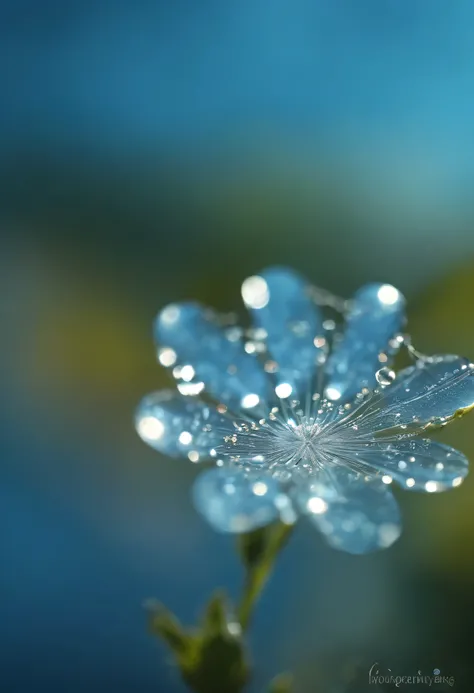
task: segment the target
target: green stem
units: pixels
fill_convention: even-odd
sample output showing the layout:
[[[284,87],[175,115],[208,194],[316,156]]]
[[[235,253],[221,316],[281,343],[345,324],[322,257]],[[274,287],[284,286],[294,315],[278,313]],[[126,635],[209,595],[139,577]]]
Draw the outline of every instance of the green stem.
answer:
[[[243,594],[237,610],[237,617],[243,631],[247,630],[251,619],[254,607],[265,585],[269,578],[275,562],[281,550],[288,540],[295,525],[289,525],[280,523],[274,527],[264,551],[262,558],[255,566],[248,568],[245,583]]]

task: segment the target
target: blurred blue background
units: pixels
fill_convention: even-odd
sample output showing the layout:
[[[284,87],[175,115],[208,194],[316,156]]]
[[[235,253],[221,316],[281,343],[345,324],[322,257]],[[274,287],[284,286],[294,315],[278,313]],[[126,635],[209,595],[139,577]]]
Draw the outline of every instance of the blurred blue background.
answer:
[[[11,693],[45,689],[52,693],[184,691],[176,670],[168,666],[166,651],[146,634],[143,600],[156,595],[188,623],[195,622],[206,599],[218,584],[237,596],[243,577],[230,539],[213,533],[190,506],[189,489],[197,469],[159,456],[141,443],[132,429],[133,409],[143,394],[166,384],[167,377],[156,364],[151,337],[152,316],[168,301],[194,297],[223,309],[237,309],[242,278],[273,262],[291,264],[317,283],[345,296],[370,279],[393,282],[410,298],[412,327],[419,349],[474,355],[474,325],[470,313],[474,294],[474,137],[474,92],[473,3],[438,0],[201,1],[117,0],[113,2],[4,0],[0,4],[0,174],[1,186],[0,267],[2,339],[1,463],[0,690]],[[472,690],[472,627],[474,564],[474,482],[468,480],[459,491],[434,498],[401,493],[406,532],[391,550],[369,557],[351,557],[329,550],[309,527],[300,525],[260,603],[251,641],[256,670],[252,691],[261,691],[270,677],[286,667],[295,671],[299,691],[367,691],[368,668],[377,660],[401,675],[437,669],[456,678],[456,690]],[[443,433],[443,440],[474,456],[473,425],[466,419]]]

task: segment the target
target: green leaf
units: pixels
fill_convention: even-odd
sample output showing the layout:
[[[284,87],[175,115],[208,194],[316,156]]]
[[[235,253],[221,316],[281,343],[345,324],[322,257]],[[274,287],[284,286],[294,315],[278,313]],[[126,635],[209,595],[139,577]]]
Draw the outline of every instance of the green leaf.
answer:
[[[149,627],[152,634],[159,637],[164,640],[176,655],[182,655],[190,649],[192,638],[181,625],[176,616],[160,603],[151,601],[145,605],[149,612]]]
[[[195,640],[193,652],[179,659],[179,664],[183,678],[193,691],[199,693],[240,693],[248,681],[249,677],[249,669],[241,639],[226,632],[202,637]]]
[[[228,618],[229,610],[228,601],[224,592],[218,591],[210,598],[203,619],[203,635],[223,634],[229,632],[229,622]]]
[[[225,594],[219,590],[211,597],[204,612],[200,629],[185,629],[174,615],[162,605],[154,602],[148,603],[151,632],[165,641],[172,650],[183,679],[195,693],[241,693],[250,678],[250,668],[241,632],[248,626],[254,605],[269,576],[275,560],[290,535],[292,528],[282,523],[276,523],[269,527],[246,535],[240,539],[240,552],[246,568],[246,581],[244,594],[234,619],[233,611]],[[275,693],[289,693],[288,687],[275,689]],[[282,687],[287,678],[280,681]]]
[[[150,631],[165,641],[172,650],[183,679],[194,692],[202,693],[240,693],[249,679],[249,669],[240,632],[240,625],[228,619],[229,610],[226,595],[218,591],[210,600],[205,611],[201,629],[189,630],[184,628],[175,616],[160,603],[150,602],[146,605],[150,613]]]

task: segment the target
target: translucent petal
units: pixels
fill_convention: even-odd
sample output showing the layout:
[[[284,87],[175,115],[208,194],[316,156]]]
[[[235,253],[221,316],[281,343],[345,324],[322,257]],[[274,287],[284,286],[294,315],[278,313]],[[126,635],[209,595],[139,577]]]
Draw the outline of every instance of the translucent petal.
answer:
[[[443,425],[455,417],[463,415],[474,406],[474,369],[467,359],[455,356],[438,357],[434,363],[420,361],[415,365],[400,372],[394,383],[375,395],[354,414],[352,423],[358,424],[359,435],[369,435],[375,433],[386,435],[401,433],[419,432],[425,428]]]
[[[281,267],[275,267],[264,270],[260,275],[247,278],[243,283],[242,290],[244,301],[251,312],[256,327],[264,331],[265,339],[272,358],[279,365],[275,375],[278,396],[285,397],[305,394],[310,385],[315,369],[316,359],[325,342],[321,341],[319,346],[315,346],[315,338],[323,336],[322,315],[309,296],[307,282],[298,274],[289,269]]]
[[[279,502],[286,497],[281,493],[278,482],[266,475],[255,473],[250,474],[238,469],[222,468],[217,467],[200,473],[195,482],[193,488],[193,498],[195,506],[213,528],[220,532],[235,533],[244,533],[265,525],[279,518],[280,512],[278,508]]]
[[[396,333],[400,331],[404,323],[404,315],[405,299],[395,287],[387,284],[370,284],[361,288],[352,299],[352,306],[347,317],[346,329],[341,341],[335,344],[327,365],[326,395],[333,400],[346,400],[351,398],[364,387],[372,388],[376,384],[375,373],[390,362],[389,357],[393,350],[389,343]]]
[[[217,412],[214,408],[194,398],[184,397],[173,391],[164,390],[147,395],[140,403],[136,412],[135,423],[137,431],[142,439],[153,448],[167,455],[174,457],[186,457],[193,462],[198,462],[210,458],[212,450],[222,444],[223,438],[234,430],[231,421]]]
[[[383,474],[382,480],[386,483],[391,483],[392,478],[407,489],[416,491],[433,492],[443,491],[460,485],[468,472],[468,460],[462,453],[446,445],[427,439],[414,438],[409,440],[404,440],[388,443],[382,440],[366,444],[366,447],[354,454],[358,463],[369,466]]]
[[[306,483],[297,486],[295,501],[302,513],[306,514],[325,536],[329,544],[338,549],[355,554],[362,554],[388,547],[397,539],[401,532],[401,523],[399,509],[390,488],[378,478],[367,479],[338,465],[334,467],[309,478]]]
[[[214,397],[235,407],[253,408],[262,400],[266,398],[268,382],[254,355],[245,353],[241,341],[234,328],[225,332],[217,323],[213,313],[194,303],[171,304],[161,311],[155,322],[155,337],[162,347],[170,348],[175,352],[182,372],[186,366],[192,377],[203,382],[208,390]]]

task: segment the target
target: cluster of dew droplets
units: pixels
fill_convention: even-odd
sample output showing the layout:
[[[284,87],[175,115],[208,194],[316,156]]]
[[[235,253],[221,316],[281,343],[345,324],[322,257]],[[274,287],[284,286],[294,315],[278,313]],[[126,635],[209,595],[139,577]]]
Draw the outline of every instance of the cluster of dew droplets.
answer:
[[[305,401],[278,396],[278,385],[275,389],[278,402],[262,418],[251,418],[249,411],[245,420],[239,419],[234,421],[234,432],[224,437],[223,446],[216,451],[222,465],[223,458],[249,471],[256,468],[264,469],[283,481],[288,480],[296,467],[301,472],[313,473],[334,463],[334,455],[332,430],[338,421],[345,420],[352,409],[356,409],[371,393],[366,387],[354,398],[354,402],[338,405],[324,396],[324,369],[328,351],[326,337],[315,337],[315,346],[327,348],[317,355],[317,369],[313,381],[309,383]],[[377,380],[382,388],[393,382],[395,375],[389,368],[382,368],[377,374]],[[334,330],[336,326],[333,320],[327,320],[324,325],[327,330]],[[266,353],[266,345],[256,350],[260,353]],[[267,372],[275,372],[279,369],[276,363],[273,371],[266,367]],[[348,423],[345,428],[350,429]]]
[[[226,451],[232,462],[249,470],[261,466],[283,480],[289,478],[294,468],[310,473],[339,464],[369,478],[375,473],[371,465],[357,458],[362,446],[369,446],[374,439],[356,435],[360,427],[375,413],[383,410],[383,391],[394,383],[397,374],[391,369],[385,366],[376,371],[377,389],[362,388],[350,402],[338,405],[325,397],[321,382],[317,392],[309,391],[305,409],[299,401],[280,398],[279,405],[272,408],[266,418],[244,422],[234,422],[235,433],[224,440]],[[396,439],[410,437],[414,433],[402,431],[408,427],[400,424]],[[390,345],[393,350],[404,344],[404,337],[400,335],[395,337]],[[421,366],[425,363],[431,362],[432,358],[417,354],[417,364]],[[392,478],[385,473],[381,478],[386,483],[391,483]],[[380,354],[380,363],[386,362],[385,354]],[[324,360],[320,362],[321,368],[317,378],[324,366]]]
[[[210,450],[218,465],[230,463],[249,470],[261,468],[284,480],[291,476],[291,470],[297,467],[310,472],[334,463],[338,459],[347,466],[354,466],[361,471],[344,453],[341,446],[347,446],[347,433],[357,431],[358,424],[351,421],[365,402],[380,393],[363,388],[350,403],[339,405],[330,398],[331,393],[325,390],[325,365],[332,345],[341,338],[335,320],[328,318],[322,323],[324,334],[314,336],[314,345],[317,349],[315,374],[308,385],[304,401],[290,399],[291,389],[283,384],[275,385],[273,402],[249,401],[245,412],[232,413],[224,403],[217,404],[217,412],[232,420],[233,432],[222,431],[222,445]],[[267,332],[262,328],[243,329],[236,324],[238,318],[234,313],[223,316],[210,313],[208,317],[222,326],[226,339],[232,342],[242,341],[245,352],[254,355],[261,361],[264,371],[272,378],[279,370],[278,364],[269,354],[266,342]],[[177,364],[177,356],[173,349],[165,346],[157,352],[160,363],[171,370],[180,393],[186,396],[197,396],[205,390],[205,384],[197,379],[193,366],[189,364]],[[327,292],[315,289],[313,295],[315,302],[343,314],[349,308],[349,302],[334,298]],[[395,381],[396,373],[384,364],[388,361],[388,355],[383,351],[379,355],[380,368],[375,375],[381,391]],[[414,358],[427,358],[415,351],[406,335],[396,335],[388,342],[392,354],[404,344]],[[287,327],[297,334],[309,327],[302,321],[296,321]],[[236,367],[230,364],[227,369],[229,376],[236,375]],[[210,431],[211,425],[206,423],[202,431]]]

